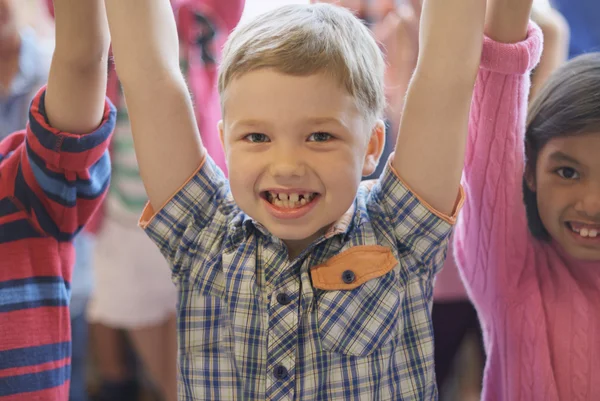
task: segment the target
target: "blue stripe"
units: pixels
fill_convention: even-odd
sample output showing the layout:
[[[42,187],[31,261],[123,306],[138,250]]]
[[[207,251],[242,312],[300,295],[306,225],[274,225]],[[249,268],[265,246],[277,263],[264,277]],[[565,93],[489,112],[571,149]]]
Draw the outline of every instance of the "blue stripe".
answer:
[[[106,151],[95,164],[89,168],[90,180],[83,180],[67,181],[64,175],[47,169],[44,161],[27,145],[27,154],[36,180],[40,186],[49,197],[63,206],[72,207],[76,205],[77,198],[94,199],[101,195],[107,189],[111,170],[109,153]]]
[[[70,376],[70,364],[62,367],[51,370],[41,372],[10,377],[3,378],[0,382],[0,397],[24,393],[28,393],[59,387],[69,380]],[[35,399],[26,397],[23,399]]]
[[[49,302],[55,305],[67,305],[71,295],[63,282],[43,283],[30,283],[3,289],[0,295],[0,311],[5,311],[14,310],[15,307],[21,305],[37,305],[41,303],[45,304]]]
[[[22,166],[19,166],[15,180],[14,195],[23,205],[29,214],[35,213],[39,223],[41,226],[43,231],[53,236],[57,236],[59,233],[59,229],[56,223],[52,219],[46,210],[44,206],[35,193],[30,188],[25,180],[22,170]]]
[[[65,233],[60,231],[58,225],[53,220],[41,202],[25,181],[22,172],[20,165],[15,182],[15,197],[20,201],[30,214],[33,212],[36,216],[41,227],[44,232],[61,242],[66,241],[71,241],[81,228],[80,226],[74,233]]]
[[[22,219],[7,223],[0,224],[0,244],[31,238],[41,238],[44,236],[34,228],[29,221],[25,219]]]
[[[45,111],[45,105],[44,101],[46,92],[44,91],[41,95],[39,101],[39,115],[34,115],[30,109],[29,121],[31,130],[37,138],[41,145],[50,150],[75,153],[82,153],[90,150],[98,146],[109,138],[114,129],[116,121],[116,110],[107,98],[107,101],[110,107],[110,112],[108,118],[93,132],[85,135],[77,136],[58,136],[51,132],[44,129],[40,122],[44,122],[49,126]]]
[[[56,283],[64,286],[68,289],[70,289],[70,285],[63,277],[57,276],[38,276],[26,278],[3,281],[0,281],[0,290],[8,289],[17,287],[21,287],[32,284],[35,285],[52,284]]]
[[[71,342],[60,342],[62,343],[57,343],[31,347],[0,351],[0,370],[30,366],[34,366],[61,360],[71,356]]]
[[[21,310],[42,308],[57,307],[63,307],[68,306],[69,302],[65,300],[57,299],[47,299],[45,300],[36,301],[30,302],[22,302],[4,306],[0,306],[0,313],[7,313],[16,311]]]

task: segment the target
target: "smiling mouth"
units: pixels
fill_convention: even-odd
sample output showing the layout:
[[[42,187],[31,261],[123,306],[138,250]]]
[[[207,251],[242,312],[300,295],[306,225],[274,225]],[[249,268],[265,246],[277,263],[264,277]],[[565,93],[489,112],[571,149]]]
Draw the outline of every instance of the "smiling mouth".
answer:
[[[584,238],[597,238],[600,233],[600,224],[589,224],[574,222],[567,222],[566,225],[573,233],[575,233]]]
[[[271,204],[279,208],[286,209],[293,209],[300,208],[312,202],[319,194],[315,192],[288,193],[268,191],[261,192],[261,197]]]

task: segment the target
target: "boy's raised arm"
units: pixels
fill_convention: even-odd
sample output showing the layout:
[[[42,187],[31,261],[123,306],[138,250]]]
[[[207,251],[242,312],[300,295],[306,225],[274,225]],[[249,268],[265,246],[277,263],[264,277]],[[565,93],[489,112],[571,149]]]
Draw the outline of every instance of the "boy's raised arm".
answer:
[[[106,0],[106,5],[117,71],[125,93],[140,171],[151,204],[156,211],[173,195],[201,164],[205,154],[198,131],[188,90],[179,66],[179,48],[175,21],[169,0]]]
[[[108,48],[110,41],[103,0],[54,0],[54,12],[56,20],[56,45],[49,75],[45,100],[46,114],[51,126],[59,131],[82,134],[91,132],[99,126],[105,112],[105,102]]]
[[[423,5],[420,32],[420,47],[417,66],[407,93],[395,154],[392,164],[400,176],[420,197],[437,210],[448,215],[452,214],[457,198],[464,157],[464,152],[467,135],[470,104],[481,55],[486,0],[425,0]]]

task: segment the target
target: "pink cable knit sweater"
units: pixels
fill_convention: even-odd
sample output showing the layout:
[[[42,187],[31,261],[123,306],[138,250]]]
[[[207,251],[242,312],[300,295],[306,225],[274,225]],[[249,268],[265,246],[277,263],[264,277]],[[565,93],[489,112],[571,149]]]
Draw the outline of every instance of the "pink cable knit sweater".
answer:
[[[600,262],[583,262],[572,259],[555,243],[543,243],[533,238],[528,230],[521,189],[524,164],[524,134],[530,71],[539,60],[542,42],[541,31],[532,25],[525,41],[515,44],[500,44],[486,39],[470,117],[470,129],[465,166],[464,185],[467,197],[454,237],[455,255],[469,291],[482,320],[488,358],[484,381],[484,400],[505,401],[600,401]]]

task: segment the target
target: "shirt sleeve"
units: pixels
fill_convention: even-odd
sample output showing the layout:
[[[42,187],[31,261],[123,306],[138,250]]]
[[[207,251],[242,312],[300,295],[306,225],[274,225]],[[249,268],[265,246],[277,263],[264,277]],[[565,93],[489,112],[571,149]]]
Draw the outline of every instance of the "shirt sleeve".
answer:
[[[515,261],[523,261],[530,241],[522,190],[525,160],[524,151],[524,138],[530,80],[529,75],[539,60],[542,48],[542,34],[538,27],[531,23],[528,32],[528,36],[524,41],[513,44],[497,43],[486,37],[484,43],[481,65],[476,82],[469,123],[469,135],[466,151],[463,183],[467,197],[454,238],[456,260],[472,296],[478,301],[482,297],[496,297],[494,290],[517,288],[517,281],[525,278],[520,270],[524,264]]]
[[[461,188],[458,194],[454,212],[449,216],[439,212],[418,196],[401,178],[389,162],[380,179],[371,192],[371,206],[382,210],[385,219],[385,225],[389,227],[394,236],[400,255],[411,256],[405,260],[413,260],[407,267],[415,273],[430,278],[440,270],[444,263],[449,236],[463,202],[464,196]]]
[[[29,122],[25,134],[15,134],[5,139],[2,165],[0,181],[4,188],[30,217],[32,223],[40,231],[61,241],[71,241],[74,235],[85,225],[102,201],[110,182],[110,163],[107,151],[109,140],[115,125],[115,111],[111,104],[106,102],[102,121],[95,131],[82,135],[63,132],[50,126],[46,117],[44,103],[46,88],[42,88],[35,97],[30,108]]]
[[[209,155],[198,169],[181,188],[166,203],[160,210],[154,211],[151,205],[147,204],[140,219],[140,225],[151,239],[158,247],[172,268],[173,275],[175,282],[187,276],[192,265],[197,256],[201,255],[203,260],[220,253],[217,244],[221,243],[227,234],[227,227],[230,220],[239,210],[233,201],[228,182],[223,173],[216,165]]]

